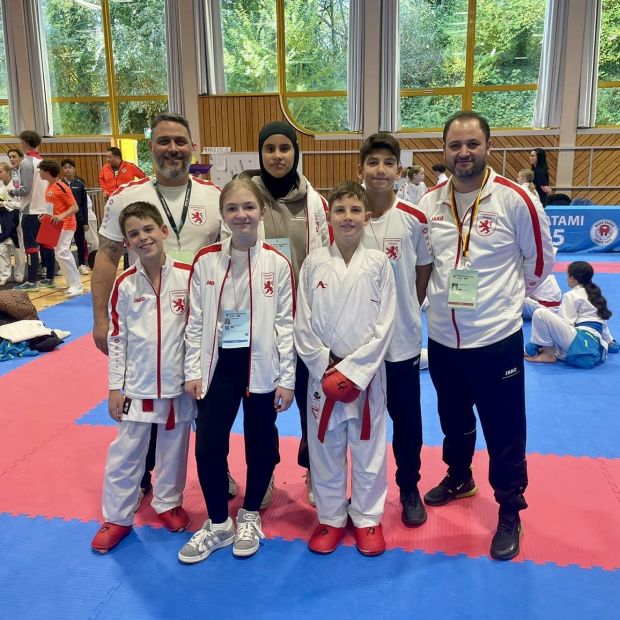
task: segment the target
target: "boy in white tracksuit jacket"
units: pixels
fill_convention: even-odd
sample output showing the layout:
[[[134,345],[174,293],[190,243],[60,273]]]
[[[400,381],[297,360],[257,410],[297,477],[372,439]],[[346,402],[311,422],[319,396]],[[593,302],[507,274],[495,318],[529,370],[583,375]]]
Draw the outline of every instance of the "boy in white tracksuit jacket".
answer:
[[[333,229],[335,242],[331,247],[314,250],[304,262],[300,275],[297,313],[295,323],[295,347],[310,372],[308,391],[308,436],[313,488],[320,523],[309,541],[310,550],[319,553],[331,553],[340,542],[349,515],[353,522],[358,550],[365,555],[376,555],[384,551],[385,545],[380,524],[387,492],[386,463],[385,369],[383,363],[392,335],[396,304],[393,275],[389,261],[383,252],[365,248],[361,241],[369,216],[365,191],[358,183],[342,183],[330,193],[330,222]],[[325,392],[326,383],[337,375],[337,385],[350,385],[352,397],[341,403]],[[347,447],[352,451],[352,501],[347,505]]]
[[[103,498],[104,523],[92,542],[93,549],[106,553],[131,531],[152,424],[158,425],[156,466],[157,472],[152,505],[169,531],[182,531],[190,521],[181,506],[185,484],[190,425],[195,416],[195,401],[184,390],[184,344],[183,337],[188,307],[189,265],[175,261],[163,251],[163,241],[168,231],[156,207],[149,203],[139,202],[130,205],[122,212],[120,218],[127,244],[138,256],[137,262],[116,279],[109,304],[110,324],[108,341],[109,351],[109,413],[119,424],[117,437],[110,446],[105,471]]]

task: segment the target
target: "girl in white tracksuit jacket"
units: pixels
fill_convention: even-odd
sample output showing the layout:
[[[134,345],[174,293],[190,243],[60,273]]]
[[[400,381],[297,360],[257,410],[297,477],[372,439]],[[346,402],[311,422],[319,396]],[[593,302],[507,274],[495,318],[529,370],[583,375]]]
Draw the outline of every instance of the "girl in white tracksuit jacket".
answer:
[[[236,179],[224,187],[220,200],[220,209],[232,235],[229,239],[202,249],[195,257],[190,280],[190,311],[185,335],[186,347],[185,371],[186,387],[198,400],[196,455],[199,478],[210,518],[179,553],[179,560],[190,563],[205,559],[212,550],[234,543],[234,555],[250,555],[258,549],[259,538],[263,537],[258,511],[279,457],[275,424],[277,414],[287,409],[292,402],[295,383],[295,355],[293,341],[294,279],[291,265],[285,256],[268,244],[258,240],[258,227],[264,212],[262,193],[249,179]],[[244,429],[247,469],[247,484],[243,507],[237,516],[236,534],[228,514],[228,489],[227,460],[230,432],[241,401],[244,409]]]

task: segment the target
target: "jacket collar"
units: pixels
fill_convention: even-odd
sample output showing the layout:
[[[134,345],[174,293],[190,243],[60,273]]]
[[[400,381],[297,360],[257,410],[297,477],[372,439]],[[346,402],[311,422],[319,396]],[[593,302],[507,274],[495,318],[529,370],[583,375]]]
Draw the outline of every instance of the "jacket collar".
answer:
[[[453,182],[451,175],[448,182],[437,190],[437,204],[445,204],[449,206],[451,203],[451,198]],[[488,167],[489,171],[489,176],[485,185],[482,190],[481,197],[481,201],[491,194],[494,186],[495,179],[498,175],[492,168]]]

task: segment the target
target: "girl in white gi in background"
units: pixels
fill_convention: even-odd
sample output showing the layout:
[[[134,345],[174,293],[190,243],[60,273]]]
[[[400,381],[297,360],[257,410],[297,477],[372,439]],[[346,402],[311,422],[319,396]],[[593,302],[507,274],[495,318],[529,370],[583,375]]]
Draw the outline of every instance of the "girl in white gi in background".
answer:
[[[381,524],[387,490],[386,467],[386,385],[384,360],[392,335],[396,304],[394,279],[389,261],[384,252],[364,248],[361,239],[370,216],[364,189],[358,183],[346,182],[334,188],[329,197],[329,218],[335,241],[331,247],[315,249],[304,261],[300,274],[294,336],[297,352],[309,369],[308,402],[308,436],[313,488],[319,522],[308,544],[312,551],[325,554],[334,551],[341,539],[349,516],[353,522],[357,549],[365,555],[378,555],[386,549]],[[351,502],[347,503],[347,449],[351,451],[352,467]]]
[[[417,205],[422,196],[426,193],[427,187],[424,182],[425,176],[425,171],[423,167],[419,165],[413,165],[407,169],[408,182],[400,186],[397,195],[400,198],[406,200],[412,204]]]
[[[190,521],[181,505],[185,483],[190,426],[196,411],[195,401],[184,390],[184,348],[183,336],[187,315],[190,266],[173,260],[164,250],[164,241],[169,232],[158,209],[150,203],[134,202],[123,209],[118,219],[127,248],[134,251],[137,257],[136,263],[117,278],[113,287],[109,305],[110,323],[108,340],[109,360],[109,392],[108,407],[110,416],[119,423],[117,437],[110,446],[106,463],[103,494],[103,513],[105,521],[90,544],[94,550],[105,553],[114,547],[131,531],[153,423],[158,425],[156,461],[157,476],[153,491],[152,506],[167,529],[173,532],[183,531]]]
[[[617,345],[610,334],[606,321],[613,315],[608,308],[606,299],[602,296],[600,288],[591,281],[594,273],[592,266],[588,262],[578,261],[568,265],[567,282],[572,289],[563,296],[558,316],[546,308],[537,309],[532,318],[532,330],[531,341],[526,346],[526,360],[533,362],[553,363],[559,359],[573,366],[589,369],[600,363],[605,362],[610,344],[612,352],[617,352]]]
[[[186,332],[185,390],[198,400],[198,414],[196,431],[196,456],[198,475],[209,517],[177,555],[183,563],[195,563],[206,559],[212,551],[232,544],[234,556],[247,557],[257,552],[263,535],[259,511],[279,457],[275,422],[278,414],[288,409],[293,399],[295,383],[295,354],[293,342],[294,282],[292,267],[287,258],[272,246],[258,239],[258,229],[265,212],[264,199],[259,189],[251,180],[240,178],[230,182],[222,190],[219,203],[222,217],[232,236],[222,242],[208,246],[198,252],[193,263],[190,287],[190,310]],[[235,525],[228,513],[228,488],[227,460],[231,430],[241,402],[243,406],[247,481],[243,507],[239,509]]]
[[[562,292],[554,274],[550,273],[541,284],[541,285],[525,298],[522,313],[522,318],[530,320],[537,309],[544,307],[557,314],[560,308],[562,297]],[[557,248],[554,246],[554,255],[557,255]],[[524,171],[532,174],[530,170]]]

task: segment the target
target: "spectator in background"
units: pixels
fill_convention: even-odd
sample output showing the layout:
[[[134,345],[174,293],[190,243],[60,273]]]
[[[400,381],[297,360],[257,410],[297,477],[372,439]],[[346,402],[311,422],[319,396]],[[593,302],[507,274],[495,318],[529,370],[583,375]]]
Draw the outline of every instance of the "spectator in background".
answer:
[[[21,201],[16,197],[13,208],[19,210],[19,221],[17,229],[18,245],[13,244],[9,244],[9,251],[14,260],[13,273],[13,281],[20,284],[24,281],[26,265],[26,259],[21,222]],[[0,179],[1,183],[0,188],[6,192],[9,199],[8,191],[19,187],[19,166],[24,157],[23,152],[18,149],[10,149],[7,153],[10,163],[8,170],[4,167],[0,172]]]
[[[47,182],[41,179],[38,173],[38,165],[42,158],[36,149],[41,143],[41,137],[35,130],[25,130],[19,134],[21,149],[26,153],[19,166],[19,187],[9,190],[9,195],[20,199],[22,214],[22,227],[25,251],[28,258],[28,279],[17,288],[27,291],[37,291],[39,287],[39,246],[36,239],[40,226],[39,216],[47,212],[46,198]],[[46,270],[46,278],[41,281],[44,287],[53,281],[55,271],[54,252],[47,249],[41,248],[41,258]]]
[[[146,177],[145,173],[135,164],[123,160],[121,150],[116,147],[110,147],[107,151],[107,163],[103,166],[99,176],[99,183],[104,195],[104,200],[107,200],[120,186],[129,182],[136,178],[140,179]]]
[[[423,167],[419,165],[412,165],[407,171],[408,182],[400,187],[397,194],[398,197],[411,203],[412,204],[417,205],[422,196],[426,193],[427,187],[424,182],[425,176],[425,171]]]
[[[87,264],[88,256],[85,234],[88,229],[88,216],[87,194],[85,184],[83,180],[75,175],[76,166],[74,160],[66,158],[61,161],[63,181],[71,190],[78,206],[78,211],[75,215],[76,221],[76,227],[74,238],[77,250],[78,268],[80,274],[87,275],[90,271]]]
[[[536,148],[530,152],[529,161],[534,175],[533,182],[543,208],[547,206],[547,197],[550,192],[548,167],[546,159],[546,152],[541,148]]]
[[[445,175],[446,168],[445,164],[441,163],[437,163],[432,166],[432,170],[436,173],[437,179],[436,186],[448,180],[446,173]]]
[[[19,170],[19,166],[24,157],[24,153],[19,149],[15,148],[7,151],[7,155],[9,159],[12,169],[16,171],[16,174],[11,176],[15,179],[15,176],[18,178]]]
[[[76,220],[75,216],[78,211],[78,206],[69,187],[60,180],[61,169],[59,164],[55,161],[50,159],[44,159],[39,164],[39,175],[48,185],[45,195],[47,203],[52,205],[53,213],[52,220],[54,224],[62,222],[62,229],[55,250],[55,257],[59,264],[61,271],[69,287],[64,294],[69,297],[74,297],[83,293],[79,272],[70,248],[76,227]],[[53,276],[48,284],[49,288],[55,288]]]

